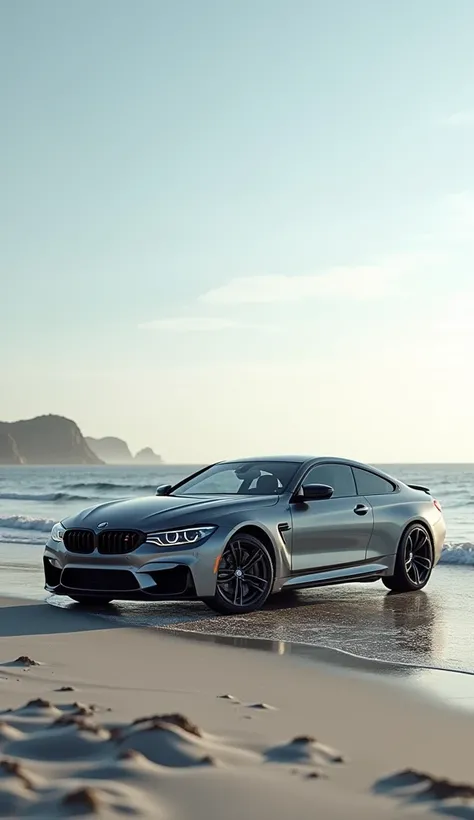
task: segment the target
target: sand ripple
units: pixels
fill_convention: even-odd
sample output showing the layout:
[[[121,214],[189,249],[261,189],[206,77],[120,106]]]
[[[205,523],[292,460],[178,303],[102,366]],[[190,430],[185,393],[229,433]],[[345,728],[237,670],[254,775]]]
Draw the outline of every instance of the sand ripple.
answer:
[[[40,698],[3,713],[0,725],[0,816],[57,817],[84,816],[122,817],[126,815],[159,818],[173,815],[169,794],[170,778],[198,775],[207,779],[206,771],[216,778],[224,772],[240,771],[245,778],[267,771],[270,764],[324,765],[334,762],[337,753],[309,738],[299,738],[272,748],[256,751],[208,733],[183,714],[175,713],[156,714],[137,718],[131,722],[115,725],[101,721],[101,711],[96,705],[77,703],[56,704]],[[313,770],[312,777],[320,776]],[[291,777],[288,765],[286,774]]]

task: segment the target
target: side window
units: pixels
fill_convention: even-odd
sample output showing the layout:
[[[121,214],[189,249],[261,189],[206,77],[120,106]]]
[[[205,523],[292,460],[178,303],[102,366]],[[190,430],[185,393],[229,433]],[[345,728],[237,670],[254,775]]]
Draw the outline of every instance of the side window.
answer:
[[[323,464],[313,467],[304,479],[304,484],[325,484],[332,487],[334,490],[333,498],[352,497],[357,495],[352,469],[348,465],[340,464]]]
[[[385,479],[368,471],[356,468],[354,468],[354,473],[357,486],[358,494],[364,496],[388,494],[394,492],[395,488],[393,484]]]

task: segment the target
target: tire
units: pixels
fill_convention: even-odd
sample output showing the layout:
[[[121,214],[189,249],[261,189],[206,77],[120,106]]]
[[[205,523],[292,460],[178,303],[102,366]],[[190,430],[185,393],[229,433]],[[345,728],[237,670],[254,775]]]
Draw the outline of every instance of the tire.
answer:
[[[433,548],[430,534],[425,526],[421,524],[413,524],[405,531],[398,548],[394,574],[391,576],[383,577],[382,582],[389,590],[398,593],[417,591],[423,589],[430,579],[433,567]]]
[[[264,605],[272,590],[275,572],[271,556],[267,548],[259,539],[245,533],[237,534],[227,544],[221,557],[216,580],[216,591],[214,596],[202,600],[215,612],[225,615],[240,614],[256,611]]]
[[[106,605],[110,604],[113,599],[111,598],[95,596],[69,596],[77,603],[81,605],[88,606]]]

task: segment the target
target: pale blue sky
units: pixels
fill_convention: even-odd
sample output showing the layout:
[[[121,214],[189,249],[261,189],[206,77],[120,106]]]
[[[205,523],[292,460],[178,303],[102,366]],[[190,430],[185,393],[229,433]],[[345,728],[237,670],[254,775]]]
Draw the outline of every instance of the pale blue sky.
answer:
[[[171,460],[191,461],[262,452],[329,452],[371,460],[474,460],[471,405],[474,344],[474,48],[474,4],[469,0],[326,0],[53,0],[0,0],[1,168],[0,314],[1,418],[8,420],[53,411],[75,418],[86,435],[122,435],[134,449],[150,444]]]

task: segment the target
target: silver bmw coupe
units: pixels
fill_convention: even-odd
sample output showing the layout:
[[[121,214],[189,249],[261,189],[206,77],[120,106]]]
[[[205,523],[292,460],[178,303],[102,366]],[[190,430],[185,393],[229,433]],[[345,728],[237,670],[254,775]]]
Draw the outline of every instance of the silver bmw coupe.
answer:
[[[446,532],[441,506],[426,487],[408,485],[368,465],[342,459],[286,456],[219,462],[203,469],[174,485],[159,486],[155,496],[110,501],[87,509],[54,525],[44,552],[45,590],[56,595],[67,595],[80,603],[108,603],[113,600],[201,600],[221,614],[245,613],[261,608],[272,593],[321,585],[380,580],[393,592],[411,592],[425,587],[440,556]]]

